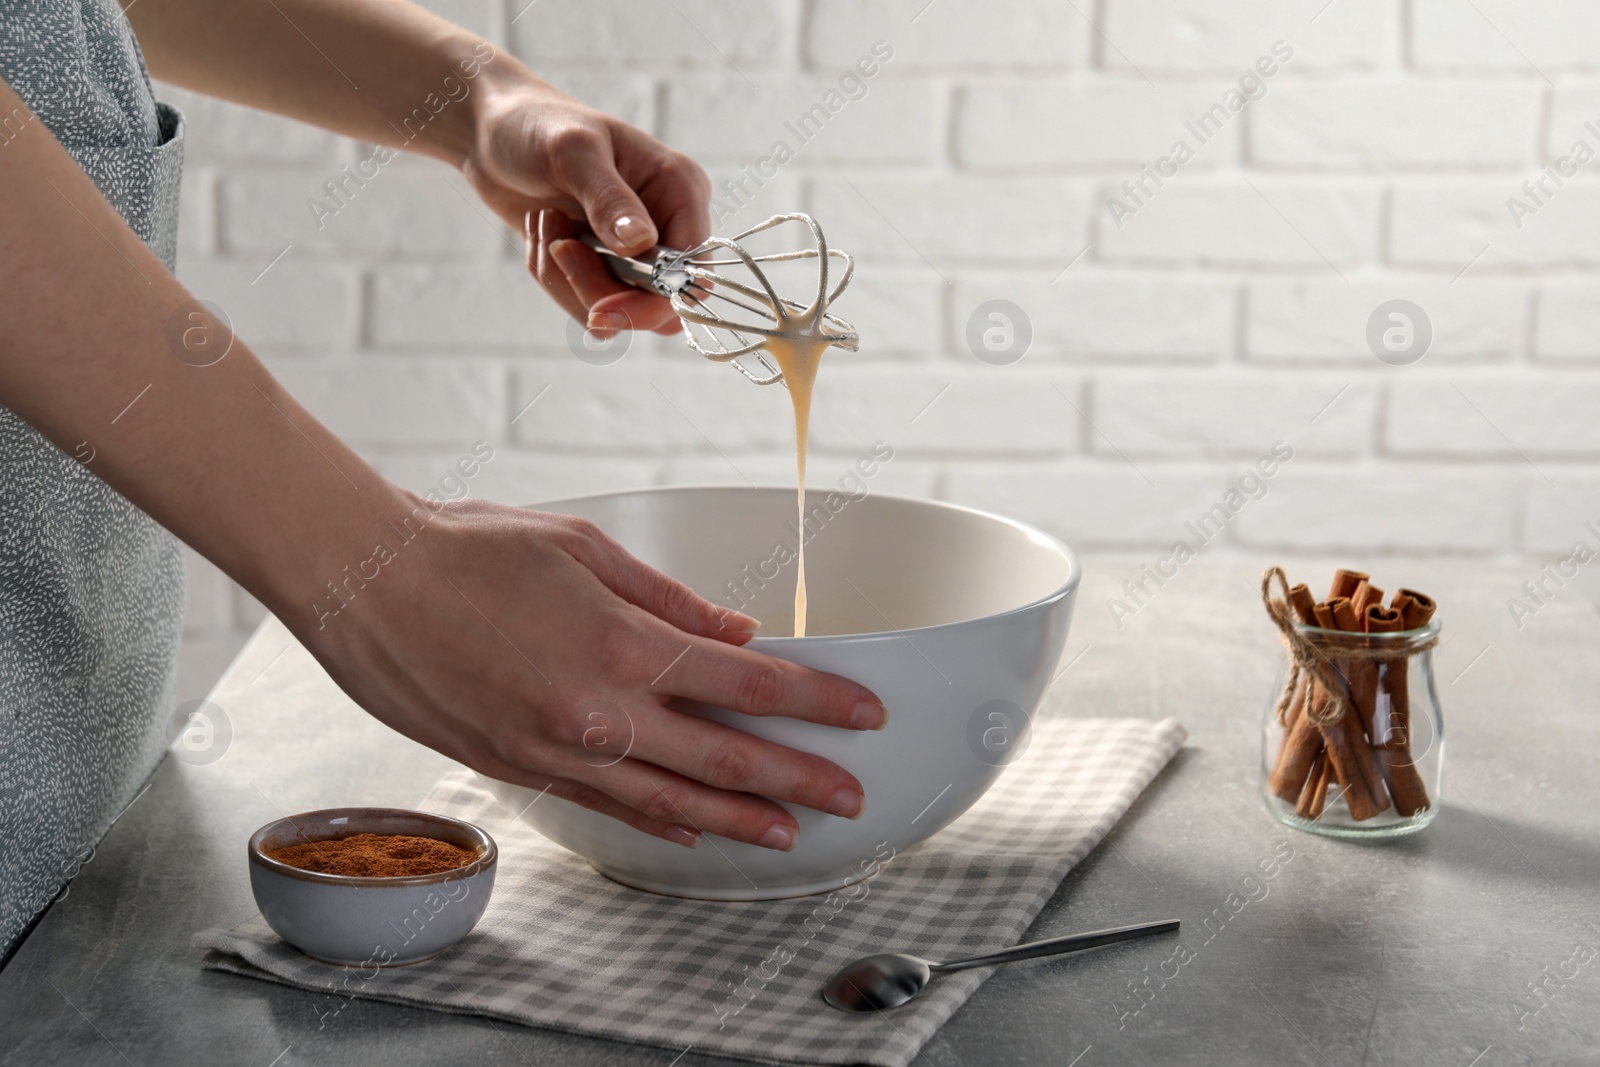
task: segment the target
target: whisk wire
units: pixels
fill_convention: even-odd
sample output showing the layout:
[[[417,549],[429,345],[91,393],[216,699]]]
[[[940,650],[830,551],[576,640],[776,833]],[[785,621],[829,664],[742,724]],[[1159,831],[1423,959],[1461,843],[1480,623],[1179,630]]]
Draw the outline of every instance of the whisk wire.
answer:
[[[730,363],[754,383],[766,385],[784,381],[782,372],[762,350],[773,340],[801,338],[854,351],[860,342],[854,327],[828,310],[852,279],[855,263],[850,253],[829,247],[818,222],[803,213],[777,214],[731,238],[712,237],[689,250],[657,249],[644,261],[609,252],[596,238],[586,238],[623,281],[652,290],[669,299],[675,312],[686,324],[685,337],[690,348],[712,361]],[[817,266],[816,291],[807,304],[781,296],[762,266],[815,259]],[[741,242],[791,221],[805,225],[812,239],[809,247],[756,254],[744,248]],[[750,275],[751,282],[730,275],[717,268],[739,268]],[[830,289],[832,259],[843,260],[836,282]],[[753,356],[760,373],[740,362],[745,356]],[[713,300],[727,304],[735,313],[713,306]]]
[[[693,328],[685,331],[690,348],[717,362],[729,362],[754,382],[770,385],[782,380],[782,374],[761,351],[767,340],[791,336],[797,327],[821,340],[854,351],[859,341],[853,326],[826,310],[853,278],[854,260],[846,251],[829,248],[820,226],[806,214],[775,215],[732,238],[712,238],[677,258],[673,266],[691,281],[671,297],[675,311]],[[761,264],[794,262],[815,259],[818,269],[817,290],[808,304],[780,296]],[[755,254],[739,242],[788,222],[800,222],[810,231],[812,247]],[[752,317],[754,321],[734,321],[711,305],[715,299]],[[714,268],[742,267],[756,282],[754,286]],[[830,288],[830,261],[836,257],[844,262],[836,284]],[[754,355],[765,374],[758,374],[741,364],[740,357]],[[719,329],[732,337],[732,346],[718,336]]]

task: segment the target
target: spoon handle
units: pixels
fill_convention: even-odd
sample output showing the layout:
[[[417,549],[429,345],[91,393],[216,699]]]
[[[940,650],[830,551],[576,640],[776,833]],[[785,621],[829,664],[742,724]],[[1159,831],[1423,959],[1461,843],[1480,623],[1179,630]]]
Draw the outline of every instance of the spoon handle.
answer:
[[[1180,924],[1178,920],[1166,920],[1064,936],[1015,946],[995,952],[946,963],[932,964],[930,969],[934,971],[951,971],[980,966],[987,966],[1083,950],[1131,939],[1178,931]]]

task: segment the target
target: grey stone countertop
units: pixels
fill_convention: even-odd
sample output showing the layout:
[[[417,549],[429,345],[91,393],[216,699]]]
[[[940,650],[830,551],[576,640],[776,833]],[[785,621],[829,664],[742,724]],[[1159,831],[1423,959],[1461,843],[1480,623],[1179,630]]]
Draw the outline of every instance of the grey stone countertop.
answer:
[[[1600,743],[1600,617],[1572,583],[1517,629],[1505,604],[1536,571],[1460,560],[1392,561],[1373,568],[1378,585],[1423,588],[1442,602],[1443,644],[1434,654],[1448,742],[1439,817],[1424,833],[1378,846],[1331,840],[1287,829],[1268,816],[1258,795],[1261,725],[1280,654],[1256,592],[1263,560],[1195,559],[1118,627],[1105,601],[1149,559],[1090,556],[1062,674],[1043,713],[1074,716],[1176,717],[1190,729],[1190,743],[1115,829],[1065,880],[1030,932],[1031,939],[1155,918],[1180,917],[1192,957],[1171,979],[1149,978],[1169,953],[1134,944],[999,969],[925,1048],[918,1062],[936,1065],[1073,1064],[1434,1064],[1476,1067],[1600,1061],[1600,846],[1594,828]],[[316,995],[203,969],[190,935],[204,927],[236,924],[254,913],[244,858],[248,833],[281,813],[352,804],[412,806],[451,763],[371,720],[336,693],[316,663],[269,618],[212,693],[234,730],[224,758],[204,767],[168,759],[0,975],[0,1059],[27,1064],[226,1063],[245,1065],[447,1063],[668,1065],[672,1052],[361,1000],[319,1030]],[[1296,562],[1289,576],[1323,589],[1333,562]],[[1293,848],[1263,897],[1244,881]],[[678,1067],[728,1062],[688,1053]]]

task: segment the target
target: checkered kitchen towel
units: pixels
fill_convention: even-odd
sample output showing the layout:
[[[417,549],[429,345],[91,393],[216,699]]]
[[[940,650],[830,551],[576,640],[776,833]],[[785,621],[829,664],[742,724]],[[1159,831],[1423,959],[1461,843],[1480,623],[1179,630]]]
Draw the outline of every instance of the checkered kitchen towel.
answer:
[[[194,943],[210,949],[205,966],[347,997],[355,995],[649,1045],[781,1064],[852,1063],[903,1066],[986,978],[987,968],[943,976],[918,1000],[889,1014],[846,1015],[823,1005],[819,987],[841,964],[872,951],[898,949],[951,960],[1016,943],[1074,863],[1093,848],[1182,745],[1187,732],[1174,720],[1039,719],[1030,748],[971,810],[933,838],[892,858],[876,877],[825,902],[824,896],[762,902],[720,903],[661,897],[610,883],[580,859],[522,825],[464,770],[444,778],[421,807],[482,825],[497,839],[501,859],[492,900],[474,933],[431,962],[363,977],[361,971],[313,962],[282,943],[259,917],[231,929],[198,934]]]

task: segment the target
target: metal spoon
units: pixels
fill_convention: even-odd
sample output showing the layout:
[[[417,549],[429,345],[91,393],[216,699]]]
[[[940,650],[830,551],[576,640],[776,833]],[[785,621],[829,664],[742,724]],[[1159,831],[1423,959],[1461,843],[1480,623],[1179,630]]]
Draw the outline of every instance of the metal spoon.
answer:
[[[828,1004],[843,1011],[862,1012],[892,1008],[905,1004],[919,994],[934,974],[1078,951],[1127,940],[1178,931],[1180,923],[1176,919],[1071,935],[1020,945],[995,952],[946,963],[939,963],[900,953],[877,954],[857,960],[837,972],[823,987],[823,997]]]

